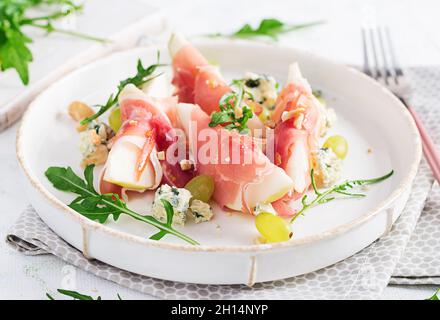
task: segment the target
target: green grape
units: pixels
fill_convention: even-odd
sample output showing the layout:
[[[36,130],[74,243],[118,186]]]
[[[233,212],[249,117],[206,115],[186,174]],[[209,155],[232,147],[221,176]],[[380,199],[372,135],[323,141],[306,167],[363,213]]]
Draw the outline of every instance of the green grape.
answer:
[[[291,232],[289,223],[284,220],[280,217],[270,213],[266,212],[262,212],[256,216],[255,220],[255,224],[257,229],[263,237],[268,243],[281,242],[289,240],[291,236]]]
[[[121,112],[119,107],[116,107],[115,109],[114,107],[109,116],[109,124],[113,131],[116,132],[119,130],[122,124],[121,116]]]
[[[205,175],[198,175],[190,180],[185,186],[185,190],[186,189],[192,193],[192,199],[196,199],[204,202],[208,202],[211,198],[214,191],[214,180],[211,176]]]
[[[323,145],[324,148],[329,148],[335,153],[338,158],[343,159],[346,157],[348,150],[348,144],[345,138],[339,135],[335,135],[328,138]]]

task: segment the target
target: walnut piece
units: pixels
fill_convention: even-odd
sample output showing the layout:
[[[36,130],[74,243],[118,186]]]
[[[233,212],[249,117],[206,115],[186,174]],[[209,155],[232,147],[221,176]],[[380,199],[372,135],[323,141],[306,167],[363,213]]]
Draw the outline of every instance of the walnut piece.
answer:
[[[68,107],[68,112],[69,114],[72,119],[77,121],[81,121],[86,118],[91,116],[95,113],[94,112],[88,105],[79,101],[73,101]]]
[[[81,167],[84,168],[91,164],[100,165],[105,163],[107,159],[108,155],[108,150],[106,146],[102,144],[101,144],[97,146],[95,151],[81,161]]]

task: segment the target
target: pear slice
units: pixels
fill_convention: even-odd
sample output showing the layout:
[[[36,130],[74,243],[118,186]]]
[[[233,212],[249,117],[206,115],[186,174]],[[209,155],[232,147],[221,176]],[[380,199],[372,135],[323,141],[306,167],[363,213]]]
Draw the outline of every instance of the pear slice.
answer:
[[[306,145],[307,141],[298,140],[294,144],[292,148],[292,154],[288,161],[286,165],[285,171],[289,177],[291,177],[293,183],[293,187],[296,192],[300,193],[304,192],[307,187],[307,178],[310,173],[310,168],[309,155],[308,150]]]
[[[172,59],[175,56],[180,49],[189,43],[184,36],[178,33],[172,33],[169,39],[168,45],[169,53]]]
[[[146,166],[139,179],[137,179],[135,170],[137,159],[143,143],[143,139],[141,137],[131,136],[126,136],[118,139],[113,146],[110,152],[107,160],[105,173],[103,179],[107,181],[131,190],[140,190],[153,189],[159,185],[162,177],[162,170],[154,148],[151,154],[149,161]]]
[[[247,186],[244,195],[247,202],[247,206],[251,208],[255,207],[258,203],[270,203],[279,199],[284,196],[287,192],[293,188],[293,181],[282,169],[274,165],[274,169],[271,173],[263,177],[259,183],[252,183]],[[193,135],[189,133],[191,132],[191,116],[193,109],[195,106],[191,104],[187,104],[179,103],[177,107],[177,115],[180,122],[181,126],[187,135],[188,136],[190,148],[193,144]],[[226,206],[232,210],[241,211],[243,206],[242,200],[243,202],[241,191],[235,197],[234,201]]]
[[[158,72],[154,72],[156,73],[152,75],[154,78],[143,85],[141,89],[147,96],[158,98],[170,97],[172,93],[171,91],[170,78],[169,80],[167,74],[164,73],[160,74]]]
[[[312,91],[311,87],[309,83],[306,78],[304,78],[300,70],[299,66],[300,65],[296,62],[289,65],[287,83],[294,83],[303,86],[303,88],[307,90],[306,91],[311,93]]]
[[[273,171],[269,174],[264,176],[262,180],[258,183],[250,184],[247,188],[245,192],[245,199],[247,200],[247,204],[249,208],[255,207],[258,203],[263,204],[267,204],[275,201],[281,198],[288,192],[293,188],[293,182],[291,178],[286,174],[284,170],[280,168],[275,166]]]

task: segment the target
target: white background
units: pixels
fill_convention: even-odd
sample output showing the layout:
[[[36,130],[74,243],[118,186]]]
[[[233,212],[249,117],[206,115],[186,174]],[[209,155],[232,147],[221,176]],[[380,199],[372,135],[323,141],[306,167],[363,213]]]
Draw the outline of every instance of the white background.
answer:
[[[184,1],[180,0],[142,0],[143,2],[160,7],[164,10],[176,30],[188,35],[205,34],[215,32],[230,32],[238,28],[245,22],[256,22],[265,17],[275,17],[285,21],[304,22],[323,19],[327,21],[325,25],[283,36],[280,43],[301,48],[344,63],[362,64],[361,48],[360,27],[365,20],[375,19],[378,24],[390,26],[400,63],[405,66],[440,64],[440,58],[440,1],[430,0],[352,0],[272,1],[252,0],[248,1],[232,0],[211,1],[203,0]],[[0,299],[44,299],[46,292],[53,292],[72,278],[77,290],[94,296],[99,295],[106,299],[115,298],[117,291],[124,298],[151,298],[147,296],[93,276],[80,270],[73,269],[53,256],[26,257],[10,249],[4,241],[0,241]],[[20,185],[19,170],[15,156],[15,126],[0,134],[0,237],[4,238],[8,228],[15,220],[28,203]],[[404,299],[423,299],[429,297],[435,290],[435,286],[399,287],[386,288],[383,298]],[[121,1],[126,6],[136,5],[128,0]]]

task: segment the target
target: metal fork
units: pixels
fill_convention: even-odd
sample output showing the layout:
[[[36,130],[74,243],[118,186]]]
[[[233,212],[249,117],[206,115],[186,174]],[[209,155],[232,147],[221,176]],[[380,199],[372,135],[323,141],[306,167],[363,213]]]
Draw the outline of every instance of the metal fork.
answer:
[[[433,141],[414,110],[410,105],[408,101],[411,95],[411,88],[402,70],[397,63],[394,49],[390,34],[389,29],[385,27],[378,27],[374,28],[363,28],[362,33],[363,51],[364,59],[363,72],[373,78],[380,82],[399,98],[403,104],[407,107],[413,118],[421,135],[423,150],[425,156],[430,166],[434,176],[438,183],[440,183],[440,156]]]

